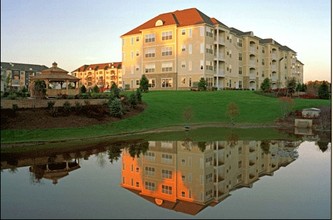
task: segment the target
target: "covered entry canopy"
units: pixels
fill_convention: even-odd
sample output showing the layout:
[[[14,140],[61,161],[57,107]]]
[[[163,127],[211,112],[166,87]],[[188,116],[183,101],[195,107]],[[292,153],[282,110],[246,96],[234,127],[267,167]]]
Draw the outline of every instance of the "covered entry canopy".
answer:
[[[38,80],[42,80],[45,82],[46,86],[46,95],[49,96],[53,97],[57,96],[61,94],[71,95],[75,95],[79,94],[78,82],[81,79],[74,76],[68,74],[68,71],[66,71],[58,67],[56,62],[54,62],[51,68],[43,70],[40,75],[35,76],[31,77],[30,86],[30,90],[31,96],[34,96],[33,91],[33,87],[34,83]],[[66,88],[63,88],[63,84],[65,84]]]

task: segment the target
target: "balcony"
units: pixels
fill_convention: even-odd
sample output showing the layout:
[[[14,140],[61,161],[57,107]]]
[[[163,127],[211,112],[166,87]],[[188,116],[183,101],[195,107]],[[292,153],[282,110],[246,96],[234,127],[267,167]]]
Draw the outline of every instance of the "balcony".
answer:
[[[221,35],[218,39],[215,35],[214,40],[214,44],[225,45],[225,41],[223,36],[222,38]]]
[[[219,77],[225,77],[225,72],[223,71],[219,71],[213,75],[216,77],[218,76]]]
[[[224,165],[224,161],[220,159],[218,160],[214,160],[214,166],[223,166]]]
[[[225,62],[225,58],[224,53],[220,53],[218,57],[217,54],[214,54],[214,60],[217,61],[217,60]]]
[[[224,181],[224,177],[223,177],[220,175],[214,175],[214,178],[215,182],[219,182]]]

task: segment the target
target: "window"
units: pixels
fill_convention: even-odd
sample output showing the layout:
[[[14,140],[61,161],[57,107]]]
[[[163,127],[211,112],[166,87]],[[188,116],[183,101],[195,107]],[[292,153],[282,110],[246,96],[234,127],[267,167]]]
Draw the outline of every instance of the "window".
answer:
[[[192,71],[192,61],[189,61],[188,66],[188,70],[191,71]]]
[[[149,48],[145,50],[145,56],[146,58],[155,57],[155,48]]]
[[[209,27],[206,27],[206,36],[209,37],[213,37],[213,29]]]
[[[182,50],[183,52],[186,51],[186,45],[182,45]]]
[[[237,38],[237,45],[240,47],[242,47],[242,39]]]
[[[239,87],[241,90],[242,86],[242,81],[239,81]]]
[[[189,36],[191,39],[192,35],[192,29],[189,29]]]
[[[204,36],[204,27],[200,27],[200,36]]]
[[[162,193],[168,194],[171,195],[172,193],[172,187],[170,186],[162,185]]]
[[[188,50],[189,48],[189,54],[192,54],[192,44],[189,44]]]
[[[213,45],[206,45],[206,53],[213,54]]]
[[[145,65],[145,73],[150,73],[155,72],[155,64],[149,64]]]
[[[204,53],[204,44],[202,42],[200,45],[200,53]]]
[[[155,42],[155,34],[148,34],[146,35],[145,36],[145,42],[147,43],[151,42]]]
[[[168,154],[164,154],[166,153],[162,154],[162,162],[167,163],[171,163],[172,161],[172,155]]]
[[[186,195],[184,191],[182,191],[181,194],[182,197],[185,197]]]
[[[172,62],[168,62],[166,63],[162,63],[162,72],[171,72],[172,70],[172,66],[173,68]]]
[[[186,35],[186,30],[184,29],[183,28],[181,34],[184,35]]]
[[[166,47],[162,48],[162,56],[168,56],[172,55],[172,47]]]
[[[186,78],[184,77],[181,78],[181,83],[185,85],[186,83]]]
[[[144,155],[146,159],[154,161],[152,160],[155,160],[155,153],[153,152],[146,152]]]
[[[171,40],[172,38],[172,31],[168,31],[166,32],[162,32],[162,40]]]
[[[131,45],[133,45],[134,41],[134,39],[135,38],[131,37]]]
[[[242,61],[242,53],[239,53],[239,61]]]
[[[154,176],[155,174],[155,168],[153,167],[145,167],[145,174],[149,176]]]
[[[162,169],[162,178],[172,179],[172,171],[168,170],[166,170]]]
[[[213,174],[211,173],[209,174],[207,174],[206,177],[206,181],[208,182],[212,182],[213,180]]]
[[[154,79],[149,79],[149,82],[148,87],[153,88],[155,88],[156,84],[156,80]]]
[[[145,182],[145,189],[153,191],[154,189],[155,191],[155,183],[151,182]]]
[[[139,37],[136,37],[136,38],[137,43],[140,39]]]
[[[242,67],[239,67],[239,74],[242,74]]]
[[[213,70],[213,62],[211,61],[206,61],[206,70]]]
[[[186,62],[184,61],[181,62],[181,67],[184,68],[186,68]]]

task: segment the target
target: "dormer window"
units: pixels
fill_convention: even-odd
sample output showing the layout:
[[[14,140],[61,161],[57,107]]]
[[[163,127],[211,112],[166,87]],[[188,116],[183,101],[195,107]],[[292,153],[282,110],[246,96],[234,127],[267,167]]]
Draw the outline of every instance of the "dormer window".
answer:
[[[165,23],[161,20],[157,20],[155,24],[155,26],[161,26]]]

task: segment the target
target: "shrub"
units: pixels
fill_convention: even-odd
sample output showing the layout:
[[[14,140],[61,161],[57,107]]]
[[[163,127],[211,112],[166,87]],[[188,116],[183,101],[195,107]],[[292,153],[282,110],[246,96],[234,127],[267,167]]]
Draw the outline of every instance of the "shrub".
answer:
[[[83,84],[80,89],[80,92],[83,94],[87,92],[87,90],[85,86]]]
[[[207,84],[206,80],[202,77],[199,82],[198,85],[198,90],[201,91],[205,91],[207,88]]]
[[[142,94],[140,89],[137,89],[136,92],[135,96],[136,96],[137,103],[142,103]]]
[[[54,107],[55,103],[55,101],[48,101],[47,104],[48,105],[47,108],[50,109]]]
[[[14,111],[18,110],[18,105],[17,104],[13,104],[12,107],[13,111],[16,112]]]
[[[114,99],[113,99],[109,105],[110,113],[111,116],[115,117],[120,118],[122,117],[124,113],[123,111],[123,107],[121,103],[120,99],[116,98]]]
[[[65,103],[64,101],[63,108],[65,113],[69,113],[71,110],[71,105],[67,100]]]
[[[130,94],[129,101],[131,108],[136,108],[137,104],[138,103],[136,94],[133,92],[134,93]]]
[[[148,92],[149,82],[149,81],[145,75],[143,74],[140,81],[140,87],[139,87],[142,92]]]

